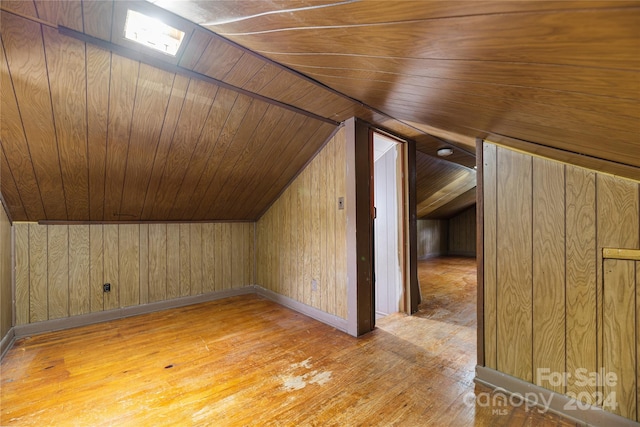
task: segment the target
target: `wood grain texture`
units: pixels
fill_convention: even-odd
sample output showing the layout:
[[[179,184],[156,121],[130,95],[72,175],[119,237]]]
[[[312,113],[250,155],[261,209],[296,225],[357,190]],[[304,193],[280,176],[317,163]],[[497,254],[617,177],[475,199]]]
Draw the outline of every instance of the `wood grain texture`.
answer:
[[[55,31],[58,25],[118,44],[117,22],[122,6],[112,1],[9,1],[2,4],[2,135],[9,175],[3,166],[2,190],[14,220],[257,220],[333,132],[336,126],[305,116],[304,111],[339,122],[356,116],[415,141],[419,151],[431,156],[443,145],[461,146],[450,159],[471,168],[474,163],[472,148],[476,137],[504,138],[506,146],[517,147],[524,141],[533,141],[530,150],[552,151],[554,157],[637,178],[637,122],[640,118],[637,49],[638,6],[632,2],[547,2],[531,4],[512,2],[401,3],[369,2],[342,3],[318,9],[272,14],[287,4],[258,5],[251,1],[236,1],[230,13],[227,2],[155,2],[146,8],[167,16],[164,8],[201,23],[204,15],[217,22],[212,27],[243,46],[196,28],[178,62],[183,69],[210,76],[303,110],[301,114],[202,80],[173,73],[98,48]],[[464,194],[471,184],[470,177],[445,188],[445,194]],[[441,210],[459,199],[455,197],[432,213],[442,219],[455,213]],[[436,180],[418,180],[418,188],[434,186]],[[219,23],[219,11],[232,15],[231,21]],[[255,9],[270,12],[253,17]]]
[[[139,233],[140,239],[140,245],[139,262],[140,268],[139,272],[140,288],[139,294],[140,304],[145,304],[149,302],[149,224],[141,224]]]
[[[94,46],[86,45],[87,100],[87,139],[89,170],[89,219],[93,221],[99,221],[104,219],[106,157],[109,113],[109,103],[111,54]]]
[[[47,267],[48,319],[55,319],[69,316],[69,274],[68,270],[69,264],[69,240],[68,225],[47,229],[47,244],[46,251]]]
[[[191,277],[190,254],[190,224],[180,224],[180,240],[179,244],[180,256],[180,296],[187,296],[191,294]]]
[[[113,13],[113,2],[109,1],[83,1],[82,4],[83,18],[84,32],[92,36],[105,40],[111,40],[111,21]]]
[[[494,309],[486,309],[497,301],[498,319],[497,362],[501,370],[501,358],[510,359],[524,346],[532,356],[533,366],[529,366],[526,356],[514,369],[533,370],[535,382],[540,383],[541,377],[535,377],[539,367],[554,372],[567,372],[566,384],[539,384],[589,404],[604,403],[599,394],[606,398],[616,392],[620,406],[615,408],[611,405],[613,397],[606,401],[605,410],[635,419],[637,410],[637,352],[635,295],[634,268],[613,263],[608,271],[603,270],[603,247],[629,249],[640,247],[640,214],[638,182],[599,173],[578,167],[514,152],[498,147],[498,158],[487,156],[487,151],[497,148],[484,142],[484,194],[485,318],[485,344],[494,337],[487,324]],[[531,283],[529,291],[512,299],[511,304],[520,306],[520,315],[528,318],[533,332],[530,343],[503,343],[500,313],[501,301],[514,290],[486,292],[490,269],[496,269],[499,286],[503,286],[504,274],[510,274],[523,284]],[[599,378],[596,385],[584,380],[584,374],[596,372],[603,367],[619,376],[616,385],[602,383],[605,378]],[[486,184],[492,167],[498,169],[498,212],[490,213],[491,185]],[[499,224],[497,253],[491,255],[488,224]],[[510,225],[510,221],[526,222],[526,212],[532,212],[532,222],[519,229]],[[528,200],[533,201],[524,212],[516,210]],[[485,362],[489,365],[488,350],[494,346],[485,345]],[[525,244],[527,230],[532,230],[532,240]],[[532,170],[534,179],[523,182]],[[511,258],[518,250],[523,252],[516,258]],[[515,322],[518,316],[511,316],[510,321]],[[525,167],[529,162],[533,165],[532,169]],[[615,260],[604,258],[604,263]]]
[[[12,227],[3,204],[0,204],[0,337],[4,337],[9,330],[13,325],[13,319],[14,307],[12,295],[13,282],[12,279],[12,245],[11,241],[12,237]]]
[[[233,265],[232,242],[232,228],[230,223],[223,223],[221,226],[221,239],[222,251],[221,255],[222,273],[222,277],[223,287],[231,286],[229,284],[233,279]]]
[[[298,190],[303,194],[303,208],[302,212],[307,214],[302,215],[301,221],[303,225],[302,229],[304,246],[302,252],[302,262],[303,268],[301,272],[301,277],[302,289],[298,289],[298,298],[308,306],[311,301],[311,288],[309,285],[313,279],[312,274],[312,261],[313,253],[311,249],[313,241],[312,216],[310,214],[312,207],[311,203],[314,196],[311,191],[312,169],[306,167],[299,177],[300,183]],[[262,279],[259,275],[258,282],[260,283]],[[280,205],[276,203],[276,210]],[[272,286],[276,286],[275,285],[272,279]],[[258,240],[264,237],[258,236]],[[260,259],[261,254],[257,253]],[[275,256],[272,261],[275,262]]]
[[[2,7],[5,10],[14,12],[19,15],[29,17],[37,17],[37,13],[34,1],[13,1],[9,2],[3,2]]]
[[[72,316],[90,313],[90,227],[89,225],[69,226],[69,315]]]
[[[197,295],[202,293],[203,270],[202,261],[202,224],[190,224],[190,253],[191,275],[191,295]]]
[[[528,156],[498,147],[497,154],[497,216],[500,226],[497,237],[497,369],[508,374],[529,382],[533,381],[532,360],[532,202],[531,198],[532,174],[532,159]]]
[[[119,210],[122,219],[131,218],[139,218],[144,206],[145,199],[140,195],[146,193],[148,185],[148,179],[153,169],[154,162],[149,160],[150,148],[156,148],[162,130],[174,81],[175,75],[157,69],[141,63],[139,73],[143,77],[136,88],[134,109],[132,113],[131,129],[135,129],[135,134],[129,137],[129,143],[126,155],[126,166]]]
[[[38,15],[41,19],[54,24],[59,24],[79,31],[83,30],[82,2],[77,0],[73,1],[51,0],[53,1],[43,0],[34,0]]]
[[[149,224],[149,301],[154,302],[166,299],[167,289],[167,224]]]
[[[132,115],[135,104],[137,87],[139,82],[139,63],[117,55],[111,55],[111,68],[109,92],[109,107],[105,170],[105,181],[104,220],[132,219],[130,212],[120,212],[126,168],[126,160],[130,142],[130,132],[132,120]]]
[[[243,108],[243,102],[236,103],[237,94],[225,89],[219,100],[215,94],[218,88],[208,83],[188,80],[136,62],[117,57],[57,34],[52,29],[45,29],[47,50],[53,52],[48,60],[52,66],[46,75],[51,82],[52,116],[60,140],[73,139],[79,130],[86,128],[88,173],[84,185],[73,185],[69,176],[65,176],[69,190],[78,194],[66,201],[90,212],[87,219],[102,220],[166,217],[191,219],[203,200],[210,200],[201,207],[201,219],[207,217],[212,208],[208,203],[217,203],[227,208],[223,213],[210,213],[217,218],[255,219],[271,201],[267,198],[256,204],[254,198],[268,192],[272,198],[279,192],[320,145],[330,130],[318,134],[315,127],[309,127],[309,133],[299,135],[307,141],[300,157],[290,139],[274,139],[268,145],[261,140],[272,135],[271,129],[285,130],[292,117],[280,108],[269,108],[268,120],[257,120],[268,104],[260,102],[250,103],[257,116]],[[230,175],[256,164],[260,170],[266,161],[256,163],[255,158],[266,144],[282,154],[282,148],[289,147],[284,160],[290,167],[280,175],[278,184],[258,179],[256,192],[243,192],[241,203],[237,203],[234,188],[254,188],[228,185]],[[217,39],[216,48],[238,50],[240,62],[229,63],[234,71],[228,78],[238,85],[263,70],[265,62]],[[113,5],[104,1],[99,7],[92,3],[82,10],[89,34],[108,39],[106,33],[110,16],[99,23],[94,14],[108,14]],[[70,60],[75,60],[81,56],[59,57],[58,52],[77,50],[75,46],[82,46],[86,61],[65,75],[60,72]],[[68,105],[57,101],[56,93],[63,89],[69,93],[75,87],[87,89],[86,96],[79,91],[72,93],[81,101]],[[56,19],[66,8],[41,3],[47,19]],[[215,98],[216,109],[190,108],[203,100],[210,103]],[[61,152],[62,173],[77,173],[84,168],[66,170],[66,157]],[[210,118],[206,129],[191,125],[200,121],[199,114]],[[70,120],[77,123],[86,122],[85,126],[68,127],[65,123]],[[22,127],[19,115],[8,124]],[[70,155],[82,156],[83,150],[69,150]],[[17,186],[9,198],[19,200]],[[267,162],[280,161],[280,156],[273,156]],[[44,211],[35,218],[46,219]],[[46,197],[48,193],[28,192]],[[12,14],[7,20],[21,19]],[[280,165],[272,165],[271,169],[277,170]],[[197,199],[196,205],[188,202]],[[81,107],[86,99],[86,108]]]
[[[467,256],[476,256],[476,208],[475,204],[469,208],[452,217],[448,221],[448,254],[452,255]],[[474,197],[475,200],[475,192]]]
[[[640,215],[638,182],[622,179],[607,175],[598,174],[596,178],[597,228],[597,278],[596,311],[598,328],[597,333],[597,341],[605,344],[605,340],[624,340],[623,336],[617,336],[625,331],[616,329],[613,336],[605,337],[606,311],[604,290],[605,288],[602,252],[603,247],[622,248],[640,248]],[[632,402],[627,389],[627,395],[619,397],[620,406],[616,409],[617,413],[630,413],[636,402]],[[604,363],[607,356],[607,349],[604,345],[597,348],[597,360]],[[631,368],[627,366],[616,366],[616,368],[626,371]],[[625,384],[620,378],[619,374],[619,385]],[[602,382],[597,385],[602,388]]]
[[[103,292],[104,304],[103,310],[111,310],[119,307],[120,303],[120,295],[122,287],[119,264],[120,259],[119,254],[119,226],[116,224],[105,224],[103,227],[103,251],[104,258],[103,262],[104,268],[104,283],[110,283],[111,287],[110,292]]]
[[[628,260],[640,261],[640,249],[625,249],[603,248],[603,258],[621,259]]]
[[[15,197],[19,199],[24,211],[23,218],[32,220],[45,215],[43,204],[39,191],[37,179],[27,143],[24,129],[21,124],[20,113],[15,95],[13,90],[5,54],[4,47],[0,46],[1,57],[0,62],[0,105],[2,113],[2,120],[0,120],[0,135],[2,139],[2,151],[7,163],[2,165],[2,186],[3,196],[10,197],[12,192],[7,190],[6,184],[9,180],[5,178],[5,173],[11,174],[11,179],[15,181],[16,187]],[[21,173],[11,173],[10,164]]]
[[[188,169],[193,152],[193,141],[198,141],[217,92],[217,87],[200,81],[191,80],[184,100],[168,152],[166,163],[157,192],[153,199],[155,208],[152,213],[151,219],[168,217],[174,199],[180,189],[180,185]]]
[[[474,188],[476,184],[475,170],[442,159],[430,156],[417,151],[416,158],[416,190],[418,217],[422,219],[447,219],[462,211],[469,206],[465,199],[458,200],[461,196]]]
[[[86,62],[84,42],[72,40],[67,40],[55,30],[51,28],[43,28],[44,46],[46,56],[56,140],[58,144],[67,215],[68,220],[81,220],[89,217],[89,198],[87,138],[87,124],[86,109],[87,95],[86,90],[87,84],[85,66]],[[68,90],[71,86],[75,90]]]
[[[17,223],[14,225],[15,247],[14,255],[15,259],[15,320],[16,325],[22,325],[30,323],[30,274],[29,223]]]
[[[636,421],[640,421],[640,413],[637,412],[640,407],[640,368],[640,345],[640,340],[637,335],[640,330],[640,262],[635,263],[636,268],[635,277],[636,303],[635,307],[636,313],[636,411],[637,409],[636,417]]]
[[[630,419],[637,419],[637,373],[635,372],[637,364],[637,353],[636,309],[635,300],[636,293],[635,262],[607,259],[603,264],[603,366],[606,372],[610,372],[616,374],[616,381],[604,381],[603,391],[605,398],[611,396],[615,393],[615,407],[610,406],[605,409]]]
[[[211,38],[211,34],[204,30],[196,28],[193,33],[180,59],[179,65],[189,69],[193,69],[202,55],[208,45]]]
[[[243,287],[253,284],[252,274],[255,258],[253,223],[210,223],[49,225],[16,222],[16,302],[17,324],[28,324],[33,322],[139,305],[205,293]],[[203,287],[203,272],[210,272],[221,280],[217,287]],[[203,258],[203,250],[211,241],[217,251]],[[103,292],[103,283],[111,283],[111,292]],[[215,229],[220,231],[220,238],[212,242]]]
[[[484,210],[483,214],[484,222],[484,251],[483,255],[484,265],[484,334],[485,343],[484,352],[486,366],[493,369],[497,369],[497,348],[498,344],[497,333],[497,269],[498,257],[497,240],[498,232],[497,223],[498,219],[497,206],[497,147],[491,144],[483,143],[483,192]]]
[[[234,137],[238,127],[242,121],[250,105],[250,98],[221,90],[220,95],[212,107],[212,111],[206,124],[207,134],[216,137],[215,143],[203,144],[206,149],[201,156],[205,161],[194,159],[193,167],[197,170],[203,169],[203,175],[198,186],[192,190],[191,200],[196,207],[191,214],[192,218],[204,218],[209,207],[203,200],[208,197],[215,197],[214,191],[211,186],[218,175],[218,169]],[[214,131],[212,120],[217,118],[221,115],[225,118],[221,122],[220,127]],[[233,110],[226,111],[224,99],[233,104]]]
[[[214,257],[214,268],[217,273],[214,278],[215,278],[214,289],[218,290],[222,290],[224,286],[223,267],[223,260],[221,255],[224,249],[223,246],[223,241],[222,224],[216,223],[214,226],[213,234],[214,244],[214,251],[219,256]]]
[[[103,293],[104,273],[104,237],[102,225],[90,225],[90,285],[90,304],[91,312],[95,312],[104,310],[104,297]]]
[[[244,283],[255,284],[255,267],[256,269],[255,260],[255,223],[245,223],[243,229],[243,246],[246,259],[251,262],[245,262],[244,267]]]
[[[167,290],[166,299],[173,299],[180,296],[180,224],[167,224],[167,276]]]
[[[159,419],[172,426],[185,421],[205,425],[271,425],[280,423],[294,425],[446,425],[488,427],[515,425],[570,427],[576,425],[553,414],[527,410],[521,405],[505,405],[506,415],[491,414],[493,408],[465,404],[459,397],[468,394],[489,395],[492,391],[471,381],[475,361],[473,349],[474,335],[466,328],[451,328],[455,313],[439,321],[411,316],[392,316],[365,338],[357,339],[263,298],[246,295],[42,335],[20,340],[2,361],[3,381],[0,423],[9,425],[14,418],[28,426],[74,422],[81,425],[118,424],[124,419],[135,425],[153,424]],[[100,401],[115,402],[108,411],[102,411]],[[65,411],[60,411],[60,402],[65,403]],[[426,384],[439,385],[430,389]]]
[[[229,251],[232,257],[231,264],[231,275],[230,280],[226,284],[232,288],[240,287],[243,283],[247,283],[244,277],[244,263],[247,259],[243,256],[244,252],[244,224],[239,224],[239,226],[231,226],[229,235],[230,239],[230,246]]]
[[[215,276],[216,268],[215,264],[216,242],[220,248],[220,243],[219,239],[216,239],[215,224],[202,224],[202,233],[203,237],[202,246],[203,283],[203,292],[209,292],[215,289],[216,281],[216,274]]]
[[[7,198],[3,195],[4,202],[12,211],[16,211],[19,216],[27,217],[27,214],[21,201],[20,200],[16,182],[9,167],[5,153],[0,148],[0,182],[4,183],[5,188],[8,188],[7,194]]]
[[[566,169],[566,349],[566,372],[574,372],[578,369],[585,369],[589,372],[597,371],[596,350],[597,346],[596,335],[596,266],[597,262],[596,249],[596,173],[567,164]],[[576,384],[578,379],[573,376],[567,379],[567,392],[576,395],[584,390],[591,395],[596,391],[595,386]]]
[[[211,22],[206,26],[214,28],[220,33],[234,33],[246,30],[247,23],[242,19],[237,19],[240,9],[244,15],[261,14],[251,25],[251,31],[262,32],[291,27],[293,23],[313,23],[317,25],[350,26],[356,24],[370,25],[401,21],[406,21],[408,17],[419,21],[440,18],[446,18],[469,15],[528,12],[539,12],[556,11],[561,4],[567,10],[577,10],[586,8],[603,9],[614,7],[630,7],[628,2],[586,1],[578,1],[570,3],[547,2],[530,5],[515,1],[507,1],[496,3],[461,2],[431,3],[424,3],[418,0],[400,3],[364,4],[351,3],[333,4],[331,8],[301,8],[295,1],[283,2],[284,8],[291,9],[287,13],[273,14],[264,14],[273,8],[269,5],[250,1],[242,2],[219,2],[206,8],[197,10],[200,22]],[[180,9],[182,13],[195,17],[194,12],[185,1]],[[169,1],[159,3],[168,6]]]
[[[335,220],[335,275],[336,285],[335,289],[336,307],[336,312],[339,317],[347,318],[347,302],[345,297],[347,293],[347,213],[348,205],[350,202],[346,196],[347,188],[347,167],[346,128],[342,127],[336,134],[335,141],[334,175],[335,181],[335,197],[344,197],[344,209],[338,210]],[[299,202],[301,202],[305,199],[299,197]],[[299,209],[302,204],[298,203]],[[300,243],[304,244],[302,240]]]
[[[140,304],[140,265],[139,261],[140,253],[140,226],[133,224],[123,224],[118,226],[118,252],[119,260],[118,271],[119,269],[118,279],[120,294],[120,299],[119,306],[122,307],[132,306]]]
[[[47,227],[34,224],[29,224],[29,276],[30,280],[29,285],[29,305],[30,315],[29,322],[34,322],[48,320],[49,314],[48,315],[47,266],[48,266],[46,254],[47,248]]]
[[[284,235],[278,247],[282,252],[282,259],[290,259],[291,255],[290,250],[290,240],[292,232],[287,228],[291,223],[291,213],[290,202],[291,190],[289,187],[280,197],[281,201],[279,208],[279,213],[276,222],[276,227]],[[279,274],[277,278],[277,282],[279,285],[278,292],[285,295],[291,295],[291,282],[293,278],[290,275],[289,271],[292,266],[288,263],[281,263],[278,267]],[[325,255],[318,251],[320,259]],[[315,249],[319,251],[319,247]],[[315,158],[318,159],[320,155]]]
[[[168,105],[165,114],[165,118],[159,140],[155,149],[153,167],[150,175],[148,178],[147,190],[144,196],[145,201],[141,215],[141,219],[150,219],[155,206],[154,202],[154,198],[157,193],[166,165],[169,151],[178,121],[181,115],[181,111],[190,81],[187,77],[176,75],[171,91]]]
[[[325,186],[326,190],[323,213],[326,219],[325,229],[327,238],[326,241],[326,262],[324,267],[325,277],[325,282],[330,283],[334,283],[334,286],[327,286],[325,298],[326,302],[326,308],[333,307],[337,313],[337,301],[338,295],[344,295],[337,292],[337,283],[343,278],[336,275],[336,257],[339,252],[335,249],[338,245],[336,239],[337,235],[336,230],[337,226],[336,223],[339,217],[340,209],[335,210],[338,205],[338,198],[342,188],[336,186],[335,175],[335,170],[343,166],[345,163],[337,163],[340,159],[337,154],[338,144],[335,143],[330,145],[326,146],[326,162],[325,166],[326,174],[326,181]],[[297,201],[294,194],[292,201],[293,206],[297,208]],[[295,243],[291,250],[293,254],[297,253]],[[293,227],[297,230],[297,222]],[[296,270],[292,268],[292,274]],[[293,264],[297,267],[298,264]]]
[[[426,5],[414,2],[390,5],[383,2],[346,3],[316,10],[299,10],[293,13],[268,14],[250,19],[236,19],[251,16],[255,6],[250,2],[235,3],[232,21],[220,21],[217,14],[228,12],[221,3],[210,4],[198,13],[212,16],[210,28],[237,42],[307,75],[330,87],[397,117],[445,130],[461,125],[463,137],[479,136],[478,131],[499,134],[559,147],[572,151],[638,164],[638,158],[630,159],[630,140],[637,142],[633,125],[639,116],[638,106],[623,106],[638,94],[637,63],[628,61],[637,49],[637,5],[630,3],[539,3],[527,6],[512,2],[488,3],[466,2]],[[619,121],[613,132],[628,132],[628,138],[620,137],[618,143],[603,150],[598,141],[608,136],[605,128]],[[598,28],[600,43],[589,43],[592,28]],[[196,16],[187,4],[181,6],[186,16]],[[601,96],[612,97],[606,106],[596,100]],[[579,78],[571,70],[580,67]],[[606,25],[597,24],[602,18],[608,20]],[[593,114],[600,107],[608,112]],[[409,21],[413,24],[408,31],[405,27]],[[429,41],[439,39],[437,47]],[[608,69],[601,67],[603,57]],[[177,6],[163,4],[170,10]],[[342,37],[347,30],[351,37]]]
[[[345,316],[346,286],[346,261],[340,261],[346,254],[346,239],[341,241],[333,237],[337,232],[346,233],[346,215],[337,206],[337,195],[346,196],[345,180],[346,154],[345,131],[339,131],[278,199],[257,223],[257,284],[311,306],[338,316]],[[334,173],[328,174],[329,165],[340,172],[340,179],[335,179]],[[342,300],[339,311],[338,300]],[[314,279],[317,286],[313,289]]]
[[[52,114],[51,96],[49,90],[46,62],[41,29],[39,25],[17,16],[2,12],[0,16],[3,31],[2,36],[9,72],[25,76],[19,79],[14,78],[12,82],[21,118],[32,117],[38,120],[22,120],[24,132],[35,171],[41,196],[46,193],[47,198],[43,198],[45,213],[49,219],[67,219],[66,205],[60,202],[65,201],[59,159],[58,145],[56,140]]]
[[[533,363],[534,383],[561,393],[565,392],[565,384],[552,384],[541,380],[537,374],[541,368],[553,372],[565,372],[566,345],[565,329],[565,200],[565,166],[559,163],[543,159],[533,158],[533,260]]]

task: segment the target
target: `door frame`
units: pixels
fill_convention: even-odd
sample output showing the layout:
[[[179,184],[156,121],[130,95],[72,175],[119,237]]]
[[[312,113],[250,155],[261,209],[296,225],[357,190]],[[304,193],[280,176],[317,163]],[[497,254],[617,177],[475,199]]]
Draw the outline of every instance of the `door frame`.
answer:
[[[373,169],[374,162],[373,139],[374,131],[393,138],[401,143],[405,164],[403,173],[405,185],[405,199],[403,227],[405,232],[403,285],[406,297],[406,307],[409,315],[417,312],[420,301],[420,294],[417,273],[417,227],[416,204],[416,146],[414,141],[401,138],[391,132],[376,127],[360,119],[352,118],[345,122],[347,134],[347,163],[348,179],[347,198],[356,201],[347,213],[348,220],[347,235],[348,269],[347,273],[348,289],[348,320],[347,330],[350,335],[360,336],[370,332],[375,326],[374,264],[373,255],[374,251],[373,240],[374,225],[373,184]]]

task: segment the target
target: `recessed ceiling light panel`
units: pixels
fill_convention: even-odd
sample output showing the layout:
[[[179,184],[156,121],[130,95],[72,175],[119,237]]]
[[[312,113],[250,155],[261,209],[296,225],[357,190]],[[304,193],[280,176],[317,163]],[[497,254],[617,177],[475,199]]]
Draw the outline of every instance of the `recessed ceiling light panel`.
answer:
[[[127,13],[126,21],[124,29],[124,34],[125,38],[148,47],[157,51],[170,55],[175,56],[179,48],[184,37],[185,33],[164,23],[157,19],[129,9]]]

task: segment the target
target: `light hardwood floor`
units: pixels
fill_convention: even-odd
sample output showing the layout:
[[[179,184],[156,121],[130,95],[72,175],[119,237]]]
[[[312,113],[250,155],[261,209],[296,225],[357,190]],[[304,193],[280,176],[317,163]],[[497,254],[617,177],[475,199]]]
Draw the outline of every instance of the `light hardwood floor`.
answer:
[[[445,259],[420,263],[424,303],[418,316],[393,315],[379,321],[378,328],[360,340],[257,296],[242,296],[19,340],[1,363],[0,425],[37,426],[142,426],[220,425],[337,426],[507,426],[573,426],[557,417],[513,407],[499,408],[505,415],[492,414],[493,409],[472,404],[474,395],[491,391],[472,382],[475,363],[475,321],[469,310],[475,313],[475,289],[474,264],[468,260]],[[447,294],[446,288],[462,289],[467,298]],[[432,275],[441,277],[440,283],[433,279],[425,280]],[[461,275],[449,274],[456,269]]]

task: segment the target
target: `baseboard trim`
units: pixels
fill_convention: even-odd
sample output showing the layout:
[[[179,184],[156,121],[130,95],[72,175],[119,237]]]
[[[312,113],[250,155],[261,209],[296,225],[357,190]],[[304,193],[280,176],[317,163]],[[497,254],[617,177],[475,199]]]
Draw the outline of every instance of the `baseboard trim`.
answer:
[[[13,326],[0,342],[0,360],[4,357],[5,353],[13,347],[14,342],[18,339],[39,334],[74,328],[170,309],[237,296],[251,294],[256,294],[342,331],[347,333],[347,320],[330,314],[264,288],[258,285],[251,285],[245,287],[179,298],[100,312],[90,313],[66,318],[56,319],[24,325]]]
[[[8,350],[12,348],[14,343],[16,339],[15,332],[14,327],[10,328],[6,335],[0,341],[0,361],[3,358]]]
[[[474,381],[492,388],[500,390],[509,396],[516,396],[528,401],[531,406],[543,407],[542,402],[548,402],[548,411],[569,419],[573,422],[595,426],[639,427],[640,424],[634,421],[606,411],[601,408],[590,405],[586,407],[581,403],[578,407],[573,400],[569,397],[486,367],[476,366],[476,376]]]
[[[150,303],[141,305],[121,308],[102,312],[91,313],[65,318],[51,320],[24,325],[20,325],[13,328],[16,339],[43,333],[79,327],[144,314],[201,303],[211,301],[237,296],[256,293],[254,286],[246,286],[246,287],[203,294]]]
[[[274,292],[255,284],[257,294],[272,301],[326,324],[327,324],[343,332],[347,333],[347,320],[312,307],[288,297]]]

